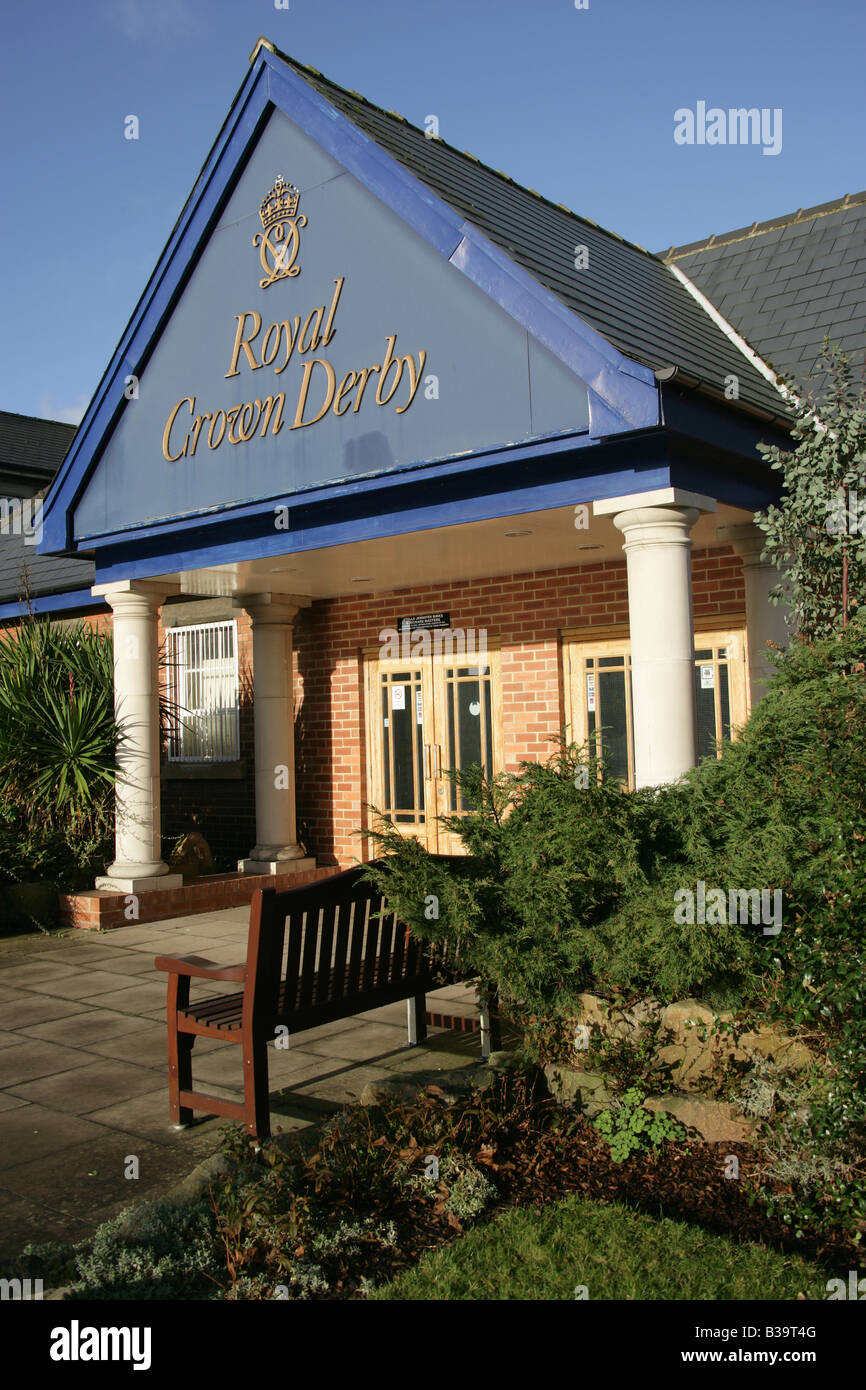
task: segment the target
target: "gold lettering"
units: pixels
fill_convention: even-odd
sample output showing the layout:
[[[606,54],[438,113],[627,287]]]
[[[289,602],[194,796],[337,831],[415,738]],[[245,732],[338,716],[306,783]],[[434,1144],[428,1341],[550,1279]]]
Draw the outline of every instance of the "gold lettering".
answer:
[[[225,375],[226,379],[238,374],[237,363],[240,351],[242,348],[253,371],[263,365],[257,362],[249,345],[257,337],[261,327],[261,315],[256,311],[247,311],[241,315],[235,315],[238,325],[236,333],[230,368]],[[247,318],[253,319],[255,326],[254,331],[249,338],[244,338],[244,328]]]
[[[270,365],[278,352],[282,334],[282,325],[274,323],[269,326],[266,332],[262,345],[262,365]],[[272,332],[276,335],[272,352],[268,350],[268,345]]]
[[[162,450],[164,458],[168,461],[175,462],[186,455],[189,436],[186,437],[183,448],[179,454],[173,455],[169,452],[170,444],[170,432],[177,414],[184,403],[189,403],[191,416],[195,407],[195,398],[182,398],[173,409],[168,418],[164,430],[162,442]]]
[[[333,323],[345,279],[345,277],[340,277],[335,283],[336,288],[332,301],[327,321],[325,327],[325,331],[321,341],[323,346],[327,346],[330,342],[336,330],[331,327]]]
[[[340,407],[344,394],[351,390],[358,378],[358,374],[354,371],[349,371],[343,379],[336,393],[333,408],[335,414],[341,416],[348,411],[350,402],[347,400],[345,406],[341,409]]]
[[[255,402],[262,405],[261,424],[261,437],[265,437],[275,405],[277,405],[272,433],[275,435],[279,433],[283,426],[282,413],[285,402],[285,392],[280,392],[275,395],[268,395],[263,402]]]
[[[208,432],[208,447],[215,450],[220,444],[225,434],[227,419],[226,411],[220,409],[214,415],[211,421]],[[221,425],[218,437],[215,442],[213,438],[214,428],[220,419],[221,416]]]
[[[293,429],[315,423],[325,415],[329,409],[333,399],[336,381],[334,369],[325,359],[312,359],[304,364],[304,373],[295,418],[291,428]],[[303,420],[303,411],[306,403],[312,369],[317,365],[323,366],[328,377],[328,393],[324,403],[318,414],[308,420]]]
[[[390,401],[397,389],[402,373],[402,359],[394,355],[393,351],[397,334],[387,336],[386,340],[388,345],[385,359],[382,365],[380,380],[377,387],[376,396],[377,404],[382,405]],[[383,397],[382,393],[388,374],[392,367],[396,367],[396,377],[392,388],[387,396]]]
[[[236,420],[238,438],[231,431],[229,437],[231,443],[245,442],[254,436],[256,431],[261,413],[262,403],[258,398],[255,402],[247,402],[241,408]]]
[[[229,441],[236,444],[242,441],[234,435],[234,425],[242,409],[242,403],[238,405],[230,409],[227,414],[227,420],[229,428]]]
[[[310,350],[318,350],[320,343],[319,335],[325,310],[323,305],[310,313],[305,323],[299,346],[299,352],[302,354]],[[314,318],[316,319],[316,327],[309,342],[305,342],[307,333]]]
[[[199,435],[205,420],[213,419],[211,412],[206,412],[201,415],[196,416],[191,431],[191,438],[192,442],[189,451],[189,456],[193,456],[196,451]]]
[[[284,329],[286,334],[286,355],[285,360],[281,366],[275,369],[275,374],[281,374],[285,369],[292,355],[300,324],[300,318],[295,316],[294,323],[294,332],[290,332],[289,321],[287,320],[282,322],[281,329]]]
[[[369,376],[374,372],[380,371],[380,364],[375,364],[368,368],[361,368],[358,374],[359,386],[358,393],[352,413],[358,413]]]
[[[404,406],[396,408],[396,413],[404,413],[412,403],[421,380],[426,360],[426,350],[419,350],[418,358],[419,358],[417,374],[416,375],[414,355],[407,355],[404,359],[409,375],[411,389],[409,398]]]

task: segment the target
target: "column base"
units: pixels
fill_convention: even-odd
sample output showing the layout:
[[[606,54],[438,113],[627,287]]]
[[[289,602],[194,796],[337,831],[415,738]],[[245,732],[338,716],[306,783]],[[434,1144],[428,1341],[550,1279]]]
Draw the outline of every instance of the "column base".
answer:
[[[140,892],[151,890],[167,890],[183,887],[183,874],[168,873],[160,876],[133,877],[129,878],[109,875],[97,877],[95,881],[95,889],[103,889],[126,894],[136,894]]]
[[[243,874],[273,875],[282,874],[292,875],[311,870],[316,868],[316,860],[313,856],[290,860],[262,860],[247,858],[238,861],[238,871]]]

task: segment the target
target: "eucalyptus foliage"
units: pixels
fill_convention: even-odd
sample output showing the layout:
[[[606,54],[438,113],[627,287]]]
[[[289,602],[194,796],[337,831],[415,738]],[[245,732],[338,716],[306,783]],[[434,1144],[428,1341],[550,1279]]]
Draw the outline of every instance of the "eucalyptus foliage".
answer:
[[[757,446],[766,460],[782,475],[783,492],[778,506],[772,505],[754,519],[765,535],[764,554],[785,576],[772,593],[773,602],[788,602],[801,638],[812,642],[840,630],[866,599],[866,390],[862,379],[856,380],[851,360],[827,339],[817,366],[824,374],[824,388],[819,397],[814,389],[799,399],[792,436],[797,445],[792,451],[766,445]]]

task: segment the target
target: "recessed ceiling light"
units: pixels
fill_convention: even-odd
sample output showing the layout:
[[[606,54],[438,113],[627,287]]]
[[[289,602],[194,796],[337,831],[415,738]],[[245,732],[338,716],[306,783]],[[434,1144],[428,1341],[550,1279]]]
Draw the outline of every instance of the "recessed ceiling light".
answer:
[[[509,530],[504,533],[504,536],[509,538],[526,536],[532,534],[532,530],[518,529]]]
[[[581,544],[576,547],[577,550],[582,551],[588,551],[597,550],[602,548],[601,544]]]
[[[370,577],[363,576],[361,577],[356,577],[350,578],[349,582],[354,584],[357,583],[365,583],[372,582]]]

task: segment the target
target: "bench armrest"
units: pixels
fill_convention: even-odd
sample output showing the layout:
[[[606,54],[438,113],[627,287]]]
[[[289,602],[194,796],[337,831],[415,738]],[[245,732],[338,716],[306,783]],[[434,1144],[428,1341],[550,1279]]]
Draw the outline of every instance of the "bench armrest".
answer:
[[[187,956],[160,956],[155,958],[154,964],[156,969],[184,976],[200,977],[215,980],[244,982],[246,973],[245,963],[222,967],[207,959],[196,955]]]

